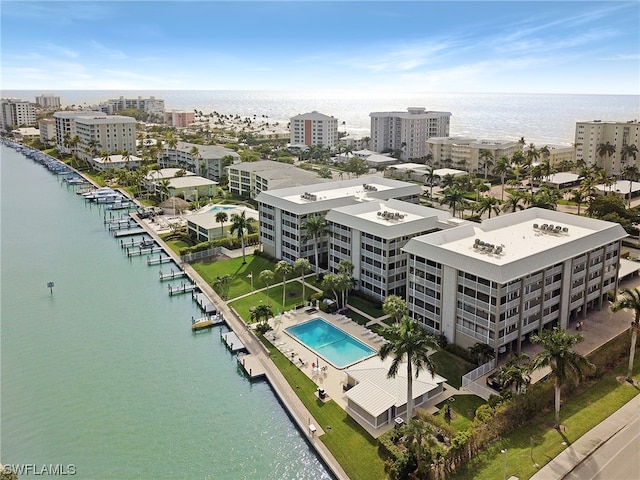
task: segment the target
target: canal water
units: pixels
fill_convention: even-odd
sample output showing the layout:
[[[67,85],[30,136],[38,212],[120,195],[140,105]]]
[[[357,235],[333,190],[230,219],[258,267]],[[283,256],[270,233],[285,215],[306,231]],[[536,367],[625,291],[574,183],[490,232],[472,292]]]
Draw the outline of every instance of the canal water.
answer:
[[[199,313],[189,294],[169,297],[166,283],[159,282],[158,271],[168,265],[148,267],[145,257],[127,259],[118,242],[103,226],[103,209],[88,205],[56,176],[8,147],[0,146],[1,197],[1,413],[0,462],[5,464],[74,465],[77,479],[168,478],[231,479],[313,479],[331,477],[292,422],[266,382],[248,382],[220,338],[220,327],[193,335],[189,321]],[[51,281],[55,284],[52,295],[46,285]]]

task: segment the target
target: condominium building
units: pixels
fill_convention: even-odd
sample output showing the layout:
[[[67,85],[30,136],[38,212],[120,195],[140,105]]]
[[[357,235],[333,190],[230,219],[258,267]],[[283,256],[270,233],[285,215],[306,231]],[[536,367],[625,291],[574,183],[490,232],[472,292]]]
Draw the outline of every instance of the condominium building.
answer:
[[[428,111],[424,108],[411,107],[405,112],[374,112],[370,114],[371,120],[371,137],[370,141],[371,149],[378,153],[398,151],[401,159],[421,159],[426,157],[427,153],[426,141],[432,137],[445,137],[449,135],[449,129],[451,112]]]
[[[35,106],[31,102],[15,99],[0,99],[0,129],[5,130],[9,127],[15,128],[25,126],[35,126],[36,124]]]
[[[75,131],[80,140],[77,146],[77,157],[83,160],[91,160],[98,154],[102,152],[111,153],[126,152],[130,155],[136,155],[136,120],[131,117],[112,115],[101,115],[91,116],[86,114],[74,117]]]
[[[178,128],[183,128],[187,127],[195,122],[195,113],[192,111],[180,111],[172,110],[164,113],[165,124]]]
[[[584,162],[587,166],[595,165],[606,170],[608,174],[620,175],[625,164],[634,163],[640,167],[640,156],[622,159],[623,146],[634,145],[640,149],[640,128],[638,120],[623,122],[594,120],[586,122],[577,122],[575,136],[575,158],[577,162]],[[602,155],[599,146],[608,144],[615,148],[612,154],[606,153]]]
[[[89,116],[106,118],[106,114],[98,111],[60,111],[53,114],[55,125],[56,147],[57,150],[62,153],[71,153],[71,149],[67,142],[68,139],[73,138],[76,134],[76,128],[75,119],[80,116]]]
[[[254,198],[262,191],[305,185],[311,185],[328,181],[320,178],[317,172],[302,169],[286,163],[267,160],[263,160],[255,162],[244,162],[231,165],[226,168],[229,192],[236,195]]]
[[[260,238],[264,252],[277,259],[282,259],[292,263],[299,258],[306,258],[315,266],[314,243],[313,238],[307,239],[304,224],[310,216],[325,216],[330,209],[376,200],[387,200],[394,198],[417,204],[422,191],[420,185],[379,177],[362,177],[353,179],[273,190],[263,191],[257,195],[260,224]],[[319,266],[327,265],[329,242],[329,231],[319,236],[318,242]]]
[[[40,142],[44,145],[51,145],[55,144],[56,140],[56,135],[55,120],[46,118],[39,120],[38,125],[39,130]]]
[[[331,272],[336,272],[339,262],[347,259],[354,267],[352,275],[355,282],[355,288],[377,300],[384,301],[390,294],[405,297],[407,281],[407,264],[408,254],[401,250],[409,239],[421,235],[458,226],[467,222],[452,217],[450,213],[394,199],[388,200],[375,200],[331,209],[326,216],[330,233],[328,265]]]
[[[532,208],[518,212],[489,219],[479,224],[467,224],[451,229],[412,238],[403,249],[409,256],[407,294],[407,303],[410,316],[432,333],[445,335],[449,342],[467,348],[478,342],[490,345],[497,353],[520,351],[522,342],[531,334],[552,326],[567,327],[570,318],[583,318],[589,309],[603,307],[606,303],[608,290],[617,290],[620,259],[621,240],[628,235],[619,224],[538,208]]]
[[[470,172],[476,172],[484,175],[484,168],[482,155],[483,151],[488,151],[492,159],[493,163],[503,155],[510,159],[516,151],[521,150],[521,143],[510,141],[488,140],[480,140],[464,137],[433,137],[427,140],[427,155],[431,157],[430,162],[435,165],[452,167]],[[486,172],[491,173],[490,167]]]
[[[240,156],[233,150],[223,147],[212,145],[203,145],[184,142],[177,142],[176,148],[170,148],[165,144],[167,148],[160,153],[159,163],[162,168],[175,167],[192,171],[205,178],[212,180],[217,181],[224,175],[226,166],[235,163],[240,162]]]
[[[163,99],[156,99],[153,95],[148,98],[143,98],[140,96],[136,98],[126,98],[122,96],[117,99],[110,99],[100,104],[101,109],[106,113],[110,115],[126,109],[133,108],[153,115],[164,116],[165,107]]]
[[[313,112],[295,116],[290,119],[290,141],[291,145],[298,146],[304,145],[309,146],[315,145],[333,148],[337,145],[338,139],[338,122],[336,118],[313,111]]]
[[[42,95],[35,97],[35,103],[40,107],[47,109],[59,109],[61,106],[61,100],[59,96],[48,94],[50,95]]]

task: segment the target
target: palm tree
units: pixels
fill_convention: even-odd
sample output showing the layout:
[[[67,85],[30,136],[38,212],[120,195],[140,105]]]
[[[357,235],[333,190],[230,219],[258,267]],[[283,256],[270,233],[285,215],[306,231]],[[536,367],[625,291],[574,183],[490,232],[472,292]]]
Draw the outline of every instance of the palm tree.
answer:
[[[489,196],[485,197],[482,197],[478,202],[476,210],[479,215],[483,215],[486,211],[488,214],[488,218],[490,218],[493,211],[497,216],[500,212],[500,208],[499,205],[501,204],[500,200],[494,197]]]
[[[314,253],[316,276],[320,273],[318,250],[319,239],[328,231],[327,223],[324,216],[316,215],[315,214],[307,217],[307,219],[302,223],[301,227],[304,232],[303,239],[306,241],[313,238],[314,246]]]
[[[430,186],[430,198],[433,198],[433,188],[436,180],[440,178],[439,175],[435,174],[435,168],[432,166],[428,166],[425,170],[426,172],[423,179],[423,183]]]
[[[259,275],[259,279],[264,283],[266,284],[267,295],[269,304],[270,306],[270,300],[269,289],[271,284],[272,284],[275,277],[275,273],[271,270],[266,269],[262,271],[261,271]]]
[[[170,180],[168,179],[162,179],[157,185],[157,189],[159,192],[162,199],[165,195],[168,199],[170,192]]]
[[[634,313],[634,319],[631,323],[631,343],[629,363],[627,375],[627,381],[633,383],[632,373],[638,332],[640,329],[640,288],[637,287],[633,289],[627,288],[620,289],[620,293],[624,296],[611,305],[610,310],[615,313],[623,309],[631,309]]]
[[[286,261],[282,260],[276,263],[274,270],[276,274],[282,275],[283,281],[283,297],[282,304],[284,309],[286,298],[286,291],[287,275],[293,271],[293,267]]]
[[[427,453],[430,453],[430,449],[427,447],[437,442],[433,434],[433,428],[430,424],[419,418],[410,420],[405,430],[408,442],[414,450],[416,461],[416,471],[418,475],[421,475],[421,467],[423,459]],[[421,476],[415,478],[426,478]]]
[[[407,306],[405,300],[399,296],[395,295],[389,295],[384,302],[382,308],[384,313],[390,316],[394,319],[396,324],[400,324],[399,323],[403,316],[405,316],[407,312]]]
[[[560,428],[560,419],[561,387],[567,382],[569,374],[572,373],[577,376],[578,380],[582,380],[585,369],[591,369],[595,367],[586,358],[573,350],[573,346],[584,340],[581,334],[570,335],[563,329],[555,328],[551,330],[546,330],[530,337],[533,344],[540,344],[545,348],[531,361],[531,370],[547,367],[551,367],[551,373],[555,380],[555,428]]]
[[[305,258],[298,258],[294,263],[294,270],[300,273],[301,280],[302,284],[302,298],[304,303],[306,298],[305,291],[305,275],[310,269],[310,262]]]
[[[633,157],[634,161],[637,159],[638,147],[634,144],[627,144],[622,146],[621,151],[621,162],[624,166],[628,157]]]
[[[580,215],[580,211],[581,207],[585,200],[585,196],[583,191],[578,189],[579,190],[573,190],[571,194],[571,200],[573,201],[577,204],[578,208],[577,214]]]
[[[512,353],[510,360],[499,368],[497,376],[502,386],[513,384],[516,394],[522,393],[522,387],[529,385],[531,381],[529,364],[530,358],[527,354],[521,353],[522,354]]]
[[[507,173],[512,172],[511,164],[509,158],[505,155],[501,155],[498,159],[493,169],[493,174],[501,176],[501,180],[502,188],[501,201],[504,201],[504,194],[505,180]]]
[[[473,346],[468,348],[471,355],[476,361],[479,366],[490,361],[491,359],[495,358],[495,352],[493,348],[487,344],[480,342],[476,342]]]
[[[608,141],[605,143],[601,143],[597,145],[596,150],[597,155],[601,158],[605,157],[609,157],[614,154],[616,149],[614,145],[611,145]]]
[[[260,322],[262,319],[262,324],[266,324],[268,322],[269,318],[273,317],[273,312],[271,306],[267,304],[260,304],[252,308],[251,319],[256,322]]]
[[[525,206],[520,203],[524,203],[526,197],[523,192],[516,191],[512,194],[509,194],[508,197],[504,203],[502,209],[503,212],[509,212],[513,213],[519,210],[524,210]]]
[[[479,158],[482,160],[481,167],[484,171],[484,179],[486,180],[488,176],[488,171],[493,165],[494,155],[490,150],[486,149],[480,149],[479,154]]]
[[[454,175],[450,174],[446,174],[441,178],[440,182],[440,186],[443,188],[449,188],[454,186],[456,180]]]
[[[246,218],[246,212],[243,210],[241,214],[236,213],[232,214],[230,219],[232,224],[230,230],[230,232],[232,235],[237,232],[237,237],[241,240],[242,255],[243,259],[242,264],[246,264],[245,251],[245,233],[249,228],[249,224],[251,220]]]
[[[629,201],[628,203],[630,208],[631,204],[632,186],[634,181],[637,182],[640,177],[640,171],[635,163],[631,163],[624,166],[621,173],[623,178],[629,181]]]
[[[224,234],[224,225],[223,225],[228,219],[228,215],[225,211],[220,211],[216,213],[215,218],[216,222],[220,223],[221,227],[221,238]]]
[[[433,375],[435,371],[434,365],[429,357],[429,349],[437,348],[435,338],[431,335],[416,322],[405,315],[399,323],[384,328],[385,337],[391,340],[381,347],[378,354],[383,362],[387,357],[392,356],[391,366],[386,377],[391,378],[396,377],[401,364],[406,361],[407,367],[407,424],[413,416],[413,392],[412,387],[414,375],[413,371],[415,367],[415,378],[425,369]]]
[[[466,201],[464,191],[454,186],[454,187],[447,188],[442,192],[443,196],[440,200],[440,204],[445,204],[452,209],[452,214],[454,217],[457,211],[464,212],[464,205]]]

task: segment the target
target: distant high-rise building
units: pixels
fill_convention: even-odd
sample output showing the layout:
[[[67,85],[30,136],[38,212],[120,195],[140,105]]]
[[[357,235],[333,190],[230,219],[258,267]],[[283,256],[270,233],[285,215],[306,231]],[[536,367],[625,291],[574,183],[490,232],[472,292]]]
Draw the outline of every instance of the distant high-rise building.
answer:
[[[625,145],[634,145],[640,150],[640,131],[638,119],[626,122],[593,120],[585,122],[577,122],[575,134],[575,157],[577,162],[584,162],[587,166],[595,165],[606,170],[608,174],[620,175],[625,165],[633,162],[640,167],[640,156],[636,154],[636,160],[631,156],[623,159]],[[610,153],[599,146],[608,144],[613,147]]]
[[[50,109],[59,109],[61,106],[61,100],[59,96],[49,95],[43,95],[35,97],[35,101],[37,105],[43,108]]]
[[[195,113],[192,111],[174,111],[165,112],[164,115],[165,122],[167,125],[179,128],[184,128],[195,122]]]
[[[290,143],[293,145],[302,145],[311,146],[315,145],[334,148],[337,144],[338,140],[338,122],[336,118],[313,111],[313,112],[295,116],[290,119]]]
[[[110,99],[100,105],[102,111],[110,115],[126,109],[132,108],[154,115],[162,117],[164,116],[165,109],[164,100],[160,99],[156,99],[153,95],[146,99],[141,97],[133,98],[126,98],[122,96],[117,99]]]
[[[379,153],[396,151],[400,152],[399,159],[423,159],[427,153],[426,141],[432,137],[448,137],[451,112],[429,111],[421,107],[411,107],[405,112],[374,112],[370,114],[371,120],[371,149]]]
[[[36,122],[35,108],[33,104],[27,101],[15,99],[0,99],[0,127],[4,130],[9,126],[15,127],[28,126],[35,126]]]
[[[488,151],[490,155],[489,162],[494,163],[502,156],[511,158],[516,151],[521,150],[521,144],[515,141],[481,140],[464,137],[432,137],[427,140],[427,154],[430,158],[430,164],[484,174],[484,168],[483,151]],[[487,167],[487,173],[491,175],[491,167]]]

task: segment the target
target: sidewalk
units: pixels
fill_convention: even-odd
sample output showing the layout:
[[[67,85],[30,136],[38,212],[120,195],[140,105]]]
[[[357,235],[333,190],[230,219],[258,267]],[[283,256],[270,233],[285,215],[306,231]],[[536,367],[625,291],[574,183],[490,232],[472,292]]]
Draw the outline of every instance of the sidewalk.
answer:
[[[613,414],[577,440],[552,460],[531,478],[531,480],[560,480],[564,478],[586,460],[632,420],[640,415],[640,397],[635,397]]]

